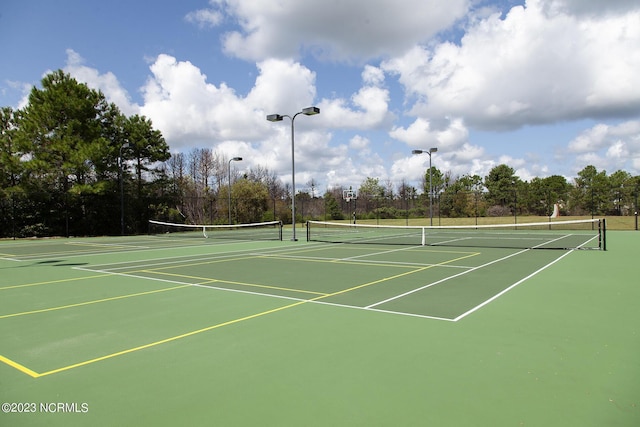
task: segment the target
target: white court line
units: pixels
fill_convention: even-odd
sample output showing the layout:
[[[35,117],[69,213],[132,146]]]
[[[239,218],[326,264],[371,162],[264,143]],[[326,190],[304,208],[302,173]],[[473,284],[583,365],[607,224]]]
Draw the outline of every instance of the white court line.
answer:
[[[426,285],[421,287],[387,299],[367,306],[366,308],[371,308],[403,297],[455,278],[472,272],[485,267],[510,258],[517,255],[524,253],[536,248],[538,246],[542,246],[551,242],[546,242],[530,249],[526,249],[479,266],[473,268],[457,274]],[[460,320],[469,314],[490,302],[494,300],[499,296],[523,282],[569,254],[569,251],[535,272],[522,279],[499,293],[488,300],[475,307],[462,315],[454,319],[454,321]],[[565,237],[559,237],[558,239],[554,239],[553,241],[561,239]]]
[[[395,311],[370,308],[360,306],[356,306],[345,304],[335,303],[317,300],[311,300],[310,303],[332,306],[351,309],[359,310],[396,315],[414,317],[426,319],[454,322],[454,319],[412,313]]]
[[[164,251],[180,249],[198,249],[205,245],[190,245],[186,246],[182,246],[160,247],[159,248],[149,247],[149,249],[112,251],[96,252],[85,252],[78,254],[69,254],[62,252],[46,254],[46,256],[39,258],[32,258],[29,256],[22,257],[19,261],[30,261],[34,262],[45,261],[54,258],[58,258],[63,256],[66,258],[91,257],[116,254],[125,254],[145,252]],[[206,245],[207,247],[217,247],[229,245],[256,244],[256,241],[237,240],[239,241],[229,241],[222,243],[217,243],[213,245]],[[253,249],[243,249],[237,250],[246,252],[257,251],[254,247]],[[166,258],[179,258],[180,256],[174,256]],[[112,264],[121,264],[127,262],[114,263]],[[35,257],[39,255],[31,255]],[[189,256],[190,255],[182,256],[183,257]]]
[[[99,267],[120,266],[106,271],[108,272],[131,268],[131,263],[136,268],[136,264],[148,267],[159,265],[177,264],[187,262],[194,262],[229,258],[244,254],[251,256],[256,256],[267,257],[266,253],[256,252],[255,248],[241,249],[203,256],[202,254],[194,254],[188,255],[172,256],[161,258],[154,258],[150,260],[117,261],[112,263],[96,264],[89,267],[73,267],[73,269],[94,272],[94,268]],[[291,248],[272,249],[269,253],[274,253],[290,251]],[[136,252],[146,252],[144,251],[127,251],[127,253]],[[163,248],[160,250],[171,249],[177,249],[175,248]],[[149,261],[153,261],[157,263],[149,264]],[[167,262],[165,260],[176,260]],[[161,249],[151,249],[152,251]]]
[[[547,264],[520,280],[510,286],[487,300],[476,306],[452,320],[457,321],[463,318],[476,311],[482,307],[488,304],[525,281],[536,275],[552,265],[559,261],[563,258],[571,253],[573,251],[569,251],[556,259]]]
[[[177,280],[165,279],[134,274],[116,272],[119,270],[134,267],[132,266],[102,269],[98,269],[94,267],[106,267],[128,263],[139,263],[142,261],[129,261],[125,262],[116,262],[92,266],[91,268],[85,267],[73,267],[73,269],[95,273],[111,274],[126,277],[130,277],[138,279],[157,281],[165,283],[187,285],[202,288],[275,298],[303,302],[308,302],[333,306],[347,308],[413,317],[436,320],[453,321],[452,319],[425,315],[372,308],[372,306],[366,307],[348,305],[316,300],[312,300],[272,294],[214,286],[210,284],[201,284]],[[165,259],[173,259],[176,261],[170,262],[162,262],[151,264],[144,264],[145,269],[157,265],[164,265],[176,263],[222,259],[244,254],[249,255],[254,255],[268,258],[269,255],[255,253],[255,249],[235,250],[233,254],[227,253],[202,258],[175,260],[176,257],[168,257]],[[417,248],[421,248],[423,246],[410,246],[412,247],[383,251],[367,254],[369,256]],[[328,258],[328,260],[335,261],[349,260],[360,257],[360,256],[345,258]],[[270,253],[291,251],[292,247],[288,247],[274,250]],[[365,260],[354,260],[354,262],[369,263],[378,263],[381,261]],[[324,243],[315,243],[314,246],[320,246],[325,247],[329,246]],[[280,257],[287,257],[304,258],[299,256],[277,255]],[[419,266],[434,266],[439,264],[419,264]],[[463,267],[459,266],[456,268],[475,269],[472,267]],[[191,256],[186,255],[177,258],[187,258]],[[214,283],[220,280],[212,280],[211,283]],[[338,246],[343,244],[335,244],[331,246]],[[318,257],[308,257],[314,259],[318,259]],[[408,263],[397,263],[400,264],[410,264]],[[459,274],[451,277],[459,276]]]
[[[125,273],[118,273],[113,270],[102,270],[80,267],[73,267],[76,269],[100,273],[107,273],[146,280],[153,280],[161,282],[177,284],[188,284],[196,287],[275,298],[341,307],[421,318],[456,322],[496,299],[503,294],[557,262],[572,252],[567,252],[551,262],[470,310],[453,319],[410,313],[379,309],[374,307],[411,294],[449,280],[529,251],[532,249],[525,249],[476,267],[457,267],[469,269],[454,275],[382,301],[363,307],[340,304],[317,300],[311,300],[250,291],[225,288],[210,285],[155,278],[151,277]],[[255,249],[233,251],[237,254],[247,253],[247,255],[266,256],[263,254],[255,253]],[[217,256],[188,260],[190,261],[220,259],[233,256],[226,254]],[[405,250],[410,248],[392,250],[369,254],[367,256]],[[291,247],[277,249],[273,252],[283,252],[292,251]],[[110,263],[102,266],[120,265],[124,263]],[[334,260],[347,260],[362,257],[360,256]],[[328,245],[321,243],[315,245],[327,247]],[[360,262],[377,262],[368,260],[360,260]],[[169,260],[177,257],[168,257]],[[168,263],[160,263],[165,266]],[[149,263],[145,267],[150,267]]]
[[[284,296],[237,289],[217,287],[206,284],[207,282],[212,283],[218,282],[225,283],[225,280],[212,279],[203,283],[196,283],[176,280],[159,278],[126,273],[120,273],[107,270],[100,270],[82,269],[90,272],[127,277],[145,280],[155,281],[165,283],[181,285],[188,285],[199,288],[212,289],[222,291],[254,295],[303,302],[311,302],[307,299],[298,298],[292,297]]]
[[[556,259],[545,265],[539,269],[505,289],[482,303],[462,314],[454,319],[454,321],[457,321],[476,311],[485,305],[493,301],[502,295],[525,281],[541,272],[570,254],[574,251],[572,250],[565,253]],[[578,247],[577,249],[581,249],[585,245],[589,243],[594,238],[592,238]]]
[[[359,260],[359,262],[366,263],[377,263],[394,264],[410,266],[439,266],[451,268],[462,268],[464,269],[471,268],[473,267],[450,265],[441,265],[441,263],[415,263],[395,261],[387,261],[365,260]],[[399,251],[412,250],[418,248],[423,248],[423,245],[417,245],[415,246],[411,246],[406,248],[402,248],[384,251],[377,252],[366,254],[350,257],[340,259],[340,261],[347,260],[355,260],[361,258],[380,255],[384,254],[397,252]],[[467,254],[471,254],[475,252],[462,252]]]
[[[448,268],[463,269],[469,269],[474,267],[459,265],[444,265],[441,263],[423,263],[398,261],[376,260],[363,260],[361,258],[408,250],[413,250],[417,248],[423,248],[422,244],[417,246],[411,246],[404,248],[375,252],[350,257],[342,258],[323,257],[311,256],[285,255],[277,255],[277,258],[285,258],[295,260],[315,260],[341,262],[345,262],[360,263],[364,265],[368,264],[393,265],[411,267],[427,267],[436,266]],[[448,253],[461,253],[469,255],[477,253],[475,252],[451,252],[445,251]],[[273,257],[269,254],[260,255],[265,258]],[[338,244],[334,244],[331,246],[343,245],[340,243]]]
[[[370,305],[365,308],[372,308],[397,299],[401,298],[428,288],[444,282],[461,276],[496,263],[507,259],[517,255],[521,254],[530,250],[529,248],[524,250],[520,251],[475,267],[457,274],[450,276],[423,286],[378,302]]]
[[[135,274],[113,272],[108,270],[96,270],[77,268],[96,273],[108,274],[145,280],[158,281],[158,282],[181,285],[188,285],[203,289],[214,290],[259,296],[299,302],[317,304],[343,308],[390,314],[420,318],[425,319],[454,322],[454,319],[419,314],[378,309],[373,308],[328,302],[319,300],[299,298],[293,297],[252,291],[214,286],[204,283],[194,283],[176,280],[158,278],[156,277],[143,276]],[[224,283],[224,281],[212,279],[211,283],[219,282]]]
[[[128,244],[104,243],[94,243],[82,241],[70,241],[63,244],[68,245],[86,247],[109,248],[117,248],[126,250],[130,248],[133,249],[150,249],[150,246],[140,246]]]

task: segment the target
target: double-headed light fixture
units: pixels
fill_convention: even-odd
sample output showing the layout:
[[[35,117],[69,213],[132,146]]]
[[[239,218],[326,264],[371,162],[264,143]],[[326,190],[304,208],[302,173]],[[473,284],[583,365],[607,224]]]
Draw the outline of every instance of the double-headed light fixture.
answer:
[[[433,198],[432,175],[431,154],[438,151],[437,147],[433,147],[428,150],[419,150],[421,149],[412,150],[412,154],[416,155],[425,153],[429,155],[429,197],[430,219],[430,225],[433,226],[433,208],[432,210],[433,203],[432,198]]]
[[[229,225],[233,224],[232,223],[231,210],[231,162],[234,161],[243,161],[242,157],[232,157],[228,162],[228,198],[229,220]]]
[[[316,107],[307,107],[292,116],[288,115],[272,114],[266,116],[266,120],[273,122],[282,121],[286,117],[290,118],[291,122],[291,151],[292,173],[292,221],[293,233],[292,242],[297,240],[296,236],[295,209],[295,194],[296,194],[295,177],[294,144],[294,120],[300,113],[308,116],[315,115],[320,113],[320,109]]]

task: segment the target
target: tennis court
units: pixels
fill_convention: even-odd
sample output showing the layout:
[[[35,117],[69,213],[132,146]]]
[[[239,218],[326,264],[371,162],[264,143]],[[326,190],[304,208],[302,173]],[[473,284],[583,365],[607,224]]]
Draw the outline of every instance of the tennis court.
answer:
[[[451,245],[449,238],[432,245],[372,241],[367,229],[366,242],[336,243],[334,230],[327,241],[287,241],[286,229],[284,239],[258,240],[228,236],[204,238],[201,233],[168,233],[151,236],[11,241],[0,242],[2,281],[0,288],[0,373],[3,401],[14,405],[0,415],[3,425],[57,425],[116,424],[329,425],[632,425],[639,420],[639,317],[632,308],[640,293],[636,287],[623,286],[635,275],[630,264],[625,270],[614,266],[621,253],[639,242],[620,233],[608,251],[534,250],[529,244],[484,246]],[[594,233],[587,233],[579,245],[594,241]],[[559,240],[556,233],[545,242]]]

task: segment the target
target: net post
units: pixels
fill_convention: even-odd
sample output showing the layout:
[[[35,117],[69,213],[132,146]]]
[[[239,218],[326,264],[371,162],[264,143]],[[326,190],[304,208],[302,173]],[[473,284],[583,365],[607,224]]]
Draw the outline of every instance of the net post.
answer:
[[[310,240],[310,223],[308,220],[306,223],[306,239],[308,243]]]
[[[421,232],[422,232],[421,241],[421,245],[424,246],[426,245],[426,227],[422,227]]]
[[[602,245],[601,247],[603,251],[606,251],[607,250],[606,243],[606,219],[604,218],[602,218],[601,229],[601,233]]]

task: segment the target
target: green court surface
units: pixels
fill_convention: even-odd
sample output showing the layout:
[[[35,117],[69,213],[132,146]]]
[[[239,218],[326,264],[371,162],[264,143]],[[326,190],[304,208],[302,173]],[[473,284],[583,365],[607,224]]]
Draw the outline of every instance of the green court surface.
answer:
[[[290,242],[286,231],[283,241],[259,242],[150,236],[0,241],[0,426],[62,425],[389,426],[640,426],[640,291],[637,262],[640,251],[640,232],[608,232],[608,250],[557,250]]]

